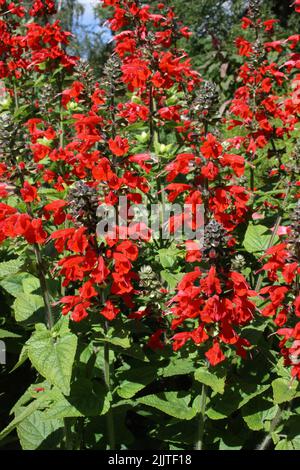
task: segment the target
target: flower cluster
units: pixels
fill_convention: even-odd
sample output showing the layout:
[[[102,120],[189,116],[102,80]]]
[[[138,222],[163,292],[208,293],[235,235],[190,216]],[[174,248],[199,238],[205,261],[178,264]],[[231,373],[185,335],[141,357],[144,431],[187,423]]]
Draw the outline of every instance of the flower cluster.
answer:
[[[1,195],[5,201],[0,204],[0,240],[16,239],[25,241],[36,249],[52,250],[48,261],[49,276],[59,276],[63,288],[55,303],[77,323],[90,316],[112,320],[122,314],[131,319],[153,319],[148,346],[156,349],[172,343],[174,351],[194,343],[212,366],[216,365],[234,353],[244,358],[252,346],[242,330],[257,317],[274,317],[278,335],[284,337],[279,346],[287,364],[292,366],[292,375],[300,377],[299,354],[299,291],[299,242],[297,238],[298,222],[288,223],[284,210],[289,200],[293,206],[299,194],[297,150],[289,160],[283,147],[286,140],[296,141],[295,130],[299,120],[299,54],[295,51],[300,41],[300,35],[293,35],[282,41],[273,40],[277,20],[261,21],[254,7],[241,22],[246,35],[237,38],[236,45],[243,62],[238,75],[238,86],[230,105],[229,115],[216,127],[218,94],[214,85],[202,79],[180,44],[191,35],[187,28],[178,23],[173,10],[161,2],[154,8],[134,0],[103,0],[104,7],[113,9],[109,24],[114,36],[114,51],[100,79],[91,85],[77,58],[65,52],[71,34],[63,31],[55,17],[55,2],[35,0],[30,9],[0,0],[1,12],[7,12],[0,21],[1,45],[0,78],[4,80],[12,110],[25,106],[24,119],[16,117],[16,135],[23,134],[25,143],[24,154],[17,149],[0,165]],[[117,207],[120,197],[127,197],[127,212],[121,219],[132,219],[131,210],[140,204],[173,202],[182,206],[188,204],[192,211],[170,216],[168,224],[172,233],[185,222],[193,232],[198,230],[197,207],[203,205],[205,230],[203,247],[192,239],[177,241],[154,240],[150,229],[142,222],[125,226],[116,219],[114,232],[101,237],[97,235],[98,214],[107,207]],[[249,223],[259,218],[275,217],[278,212],[280,217],[275,224],[271,242],[255,263],[249,255],[251,276],[244,268],[243,239]],[[163,271],[158,262],[159,255],[170,248],[182,254],[180,272],[167,272],[167,276],[178,275],[176,287],[162,276],[156,279],[154,271]],[[29,75],[35,78],[39,94],[28,85]],[[270,181],[273,198],[261,197]],[[275,242],[279,228],[285,233],[282,243]],[[262,159],[266,165],[257,178]]]

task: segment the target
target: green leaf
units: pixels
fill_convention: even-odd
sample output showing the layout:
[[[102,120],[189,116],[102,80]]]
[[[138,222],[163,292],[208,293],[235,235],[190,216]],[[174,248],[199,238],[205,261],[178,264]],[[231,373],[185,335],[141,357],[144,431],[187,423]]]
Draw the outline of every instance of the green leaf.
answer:
[[[27,342],[28,356],[36,370],[52,384],[57,386],[65,395],[69,395],[73,364],[77,347],[77,337],[70,332],[64,333],[63,335],[53,338],[50,331],[46,330],[44,331],[36,331],[33,335],[31,339]]]
[[[251,222],[248,226],[245,236],[243,244],[246,250],[250,253],[256,253],[259,255],[267,250],[272,234],[268,234],[270,228],[260,225],[256,225]],[[276,243],[278,239],[277,235],[274,240],[274,243]]]
[[[6,277],[0,281],[0,286],[13,296],[17,298],[19,294],[30,293],[40,288],[40,283],[39,279],[32,275],[24,272],[20,272],[10,276]]]
[[[15,315],[15,319],[20,322],[28,320],[32,315],[40,309],[44,307],[44,302],[42,297],[38,295],[25,293],[20,293],[16,298],[13,304]]]
[[[17,427],[17,433],[20,440],[20,443],[23,450],[51,450],[59,448],[60,445],[63,439],[63,420],[50,420],[44,421],[43,418],[44,412],[37,410],[24,419]]]
[[[29,274],[23,280],[22,282],[24,293],[29,294],[40,289],[40,282],[38,278]]]
[[[135,394],[141,390],[155,379],[157,374],[157,369],[153,367],[147,366],[140,368],[136,368],[129,370],[127,370],[118,375],[118,379],[121,383],[117,390],[118,395],[122,398],[127,399],[132,398]]]
[[[11,332],[8,331],[3,329],[0,329],[0,339],[13,338],[21,338],[21,335]]]
[[[20,423],[34,412],[45,405],[45,401],[49,398],[42,396],[41,397],[33,401],[27,406],[23,408],[21,412],[17,414],[17,415],[6,428],[1,431],[0,436],[0,440],[1,440],[5,437],[19,425]]]
[[[214,373],[209,372],[206,368],[202,367],[204,368],[198,368],[195,373],[195,379],[200,382],[210,387],[213,391],[217,393],[222,394],[224,393],[225,381],[225,376],[223,377],[219,377]]]
[[[254,384],[243,383],[238,388],[235,383],[231,388],[226,387],[223,395],[217,394],[214,391],[207,411],[207,414],[210,419],[216,420],[223,419],[231,415],[235,411],[243,407],[254,398],[259,395],[265,392],[271,385],[266,385],[258,387]]]
[[[19,368],[28,358],[27,346],[23,346],[21,350],[21,352],[18,361],[15,365],[11,370],[10,372],[12,372]]]
[[[146,354],[141,348],[139,344],[132,344],[130,348],[128,349],[124,349],[124,351],[122,352],[124,355],[132,357],[143,362],[150,362],[150,361]]]
[[[160,272],[162,279],[166,282],[167,282],[169,288],[170,288],[173,292],[180,281],[183,275],[183,273],[176,273],[176,274],[168,272],[169,271],[164,270]]]
[[[274,406],[272,402],[264,399],[260,397],[256,397],[253,401],[247,403],[242,409],[242,416],[247,425],[251,430],[255,431],[259,431],[264,429],[264,425],[265,421],[270,421],[275,418],[278,411],[278,406],[276,405]]]
[[[69,397],[65,397],[60,391],[56,389],[56,396],[48,410],[44,411],[43,418],[44,420],[53,419],[58,419],[70,417],[93,416],[98,416],[106,414],[110,407],[111,395],[107,393],[104,385],[99,383],[93,382],[88,379],[82,378],[77,382],[71,385],[71,392]]]
[[[300,435],[292,439],[293,448],[296,450],[300,450]]]
[[[120,338],[122,337],[106,337],[104,338],[99,338],[98,341],[102,342],[106,342],[119,347],[126,349],[130,348],[131,344],[130,339],[129,337]]]
[[[300,396],[300,392],[297,393],[298,383],[297,381],[293,381],[282,378],[276,378],[272,383],[274,402],[277,404],[279,404],[290,401],[297,396]]]
[[[161,265],[165,268],[172,268],[176,262],[179,252],[179,250],[173,247],[170,247],[170,248],[158,250],[159,258]]]
[[[135,403],[143,404],[157,409],[169,415],[179,419],[190,420],[195,417],[196,411],[192,407],[188,406],[190,400],[189,396],[185,397],[181,397],[181,392],[166,392],[155,395],[149,395],[136,399]]]
[[[221,438],[219,446],[219,450],[241,450],[243,444],[239,444],[227,445],[227,443],[222,439]]]
[[[262,394],[270,388],[270,384],[265,384],[267,385],[258,385],[256,390],[250,393],[246,392],[242,393],[243,398],[239,404],[238,409],[242,408],[243,406],[249,402],[254,398]]]
[[[158,370],[158,374],[162,376],[163,377],[169,377],[179,375],[183,375],[193,373],[195,368],[192,360],[188,358],[183,359],[177,358],[167,366],[163,368],[162,367]]]
[[[16,297],[24,292],[23,287],[23,280],[29,275],[26,273],[15,273],[14,275],[8,276],[1,280],[0,282],[0,286],[6,291],[13,296]]]
[[[18,272],[22,266],[23,266],[24,262],[21,258],[16,258],[18,259],[15,259],[0,263],[0,277],[3,278],[14,274]]]
[[[292,442],[287,439],[282,439],[284,440],[278,441],[280,442],[276,445],[275,450],[294,450],[294,448]]]

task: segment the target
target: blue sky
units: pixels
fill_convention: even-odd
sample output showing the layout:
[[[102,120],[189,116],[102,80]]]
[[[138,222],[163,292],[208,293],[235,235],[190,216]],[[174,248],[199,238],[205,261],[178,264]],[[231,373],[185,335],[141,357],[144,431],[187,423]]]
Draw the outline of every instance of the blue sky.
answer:
[[[83,26],[89,26],[92,31],[96,32],[100,30],[102,30],[101,29],[96,18],[95,19],[94,10],[95,5],[100,5],[102,1],[98,0],[79,0],[79,1],[84,7],[84,13],[80,19],[79,24]],[[107,40],[108,41],[111,37],[111,35],[109,29],[104,30],[108,32],[103,36],[103,40]]]
[[[98,0],[80,0],[80,3],[84,6],[85,10],[85,12],[82,18],[81,19],[82,24],[90,25],[95,24],[95,20],[93,8],[95,5],[100,3],[100,1]]]

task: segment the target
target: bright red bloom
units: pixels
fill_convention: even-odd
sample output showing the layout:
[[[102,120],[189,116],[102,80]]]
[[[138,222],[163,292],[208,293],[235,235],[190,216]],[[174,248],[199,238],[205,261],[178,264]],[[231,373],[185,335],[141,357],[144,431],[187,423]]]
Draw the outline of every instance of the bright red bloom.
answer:
[[[160,329],[151,335],[148,341],[147,346],[155,351],[155,350],[162,349],[165,347],[164,343],[161,339],[161,337],[164,332],[164,330],[162,329]]]
[[[221,362],[225,360],[225,356],[222,351],[218,342],[216,340],[213,345],[205,354],[205,355],[209,362],[212,366],[215,366]]]
[[[128,86],[132,92],[135,88],[141,88],[145,87],[147,81],[151,74],[151,73],[148,67],[148,63],[142,60],[135,58],[137,59],[132,59],[121,66],[121,68],[123,75],[122,79]]]
[[[114,320],[119,313],[120,313],[120,309],[119,309],[109,300],[107,300],[105,306],[100,312],[100,314],[104,316],[107,320]]]
[[[119,136],[118,136],[113,139],[109,139],[109,147],[112,153],[117,156],[119,157],[124,155],[128,152],[129,148],[128,140],[127,139],[123,139]]]
[[[26,203],[30,203],[37,199],[37,190],[35,186],[30,185],[26,180],[23,187],[20,191],[21,195],[23,199]]]

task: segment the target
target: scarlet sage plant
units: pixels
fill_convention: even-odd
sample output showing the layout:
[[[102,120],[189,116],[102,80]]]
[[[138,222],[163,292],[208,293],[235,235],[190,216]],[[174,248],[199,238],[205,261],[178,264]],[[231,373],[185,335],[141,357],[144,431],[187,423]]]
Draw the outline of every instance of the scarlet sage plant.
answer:
[[[195,69],[183,46],[191,33],[178,21],[172,8],[160,2],[154,7],[135,0],[103,0],[102,5],[108,13],[115,48],[99,78],[85,61],[69,54],[71,35],[61,29],[54,0],[11,2],[0,0],[1,59],[0,76],[5,92],[1,105],[0,222],[1,258],[0,284],[9,314],[4,314],[0,338],[13,342],[20,359],[6,368],[28,373],[27,388],[12,409],[13,417],[0,434],[3,443],[15,431],[23,449],[133,449],[137,448],[184,449],[299,449],[299,433],[294,432],[299,407],[300,349],[299,242],[300,220],[299,193],[299,34],[280,40],[275,39],[277,20],[261,18],[258,0],[251,0],[236,46],[243,62],[238,73],[236,89],[225,117],[221,115],[217,87]],[[35,371],[33,378],[28,363]]]

